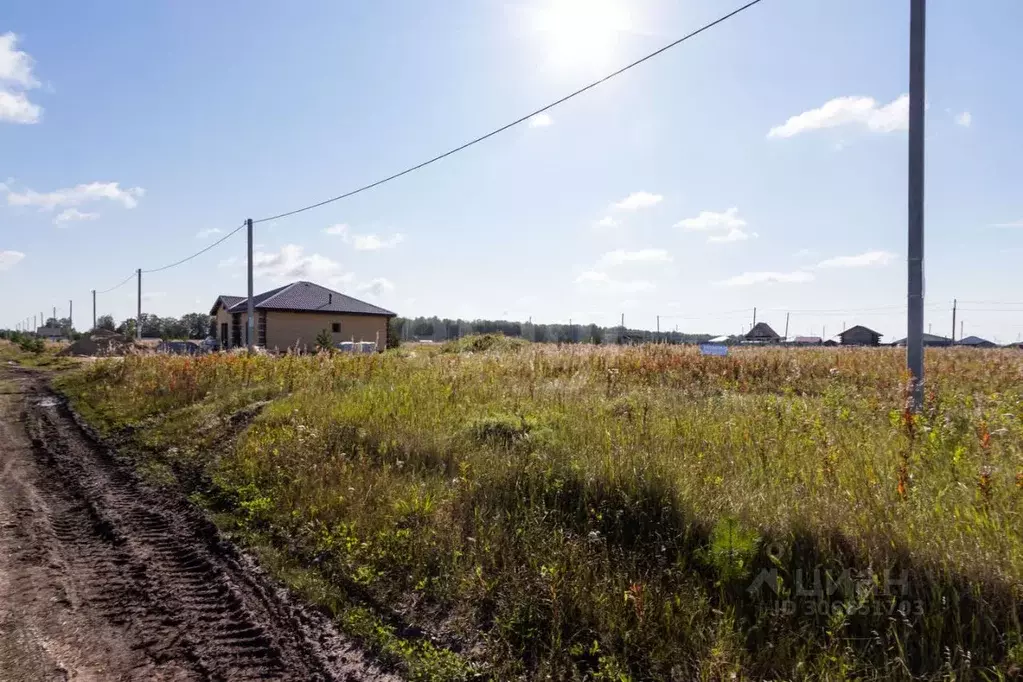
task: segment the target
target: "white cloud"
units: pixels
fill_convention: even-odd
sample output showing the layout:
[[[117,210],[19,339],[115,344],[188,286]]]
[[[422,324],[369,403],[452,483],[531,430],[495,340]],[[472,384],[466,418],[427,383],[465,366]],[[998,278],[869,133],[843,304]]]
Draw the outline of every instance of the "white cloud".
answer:
[[[25,258],[25,254],[21,252],[10,250],[2,250],[0,253],[0,271],[7,270],[12,268]]]
[[[42,111],[41,107],[29,101],[23,93],[17,92],[10,92],[0,88],[0,121],[22,124],[33,124],[38,122]]]
[[[1006,228],[1012,228],[1023,227],[1023,219],[1015,221],[1003,223],[994,224],[993,227]]]
[[[156,292],[148,292],[143,294],[142,297],[143,300],[152,300],[161,299],[166,297],[166,292],[154,291]]]
[[[815,256],[816,252],[808,248],[804,248],[797,251],[792,257],[799,258],[806,258]]]
[[[351,233],[348,224],[336,224],[323,229],[323,233],[333,236],[340,236],[345,243],[351,243],[356,250],[377,250],[393,248],[404,241],[404,235],[397,233],[387,238],[382,238],[374,234],[359,235]]]
[[[722,212],[702,211],[695,217],[681,220],[674,226],[693,231],[714,231],[718,233],[708,236],[708,242],[717,243],[722,243],[743,241],[759,236],[754,232],[747,232],[743,228],[747,226],[747,222],[739,216],[737,207],[731,207]]]
[[[553,120],[547,113],[541,113],[531,117],[528,121],[529,127],[533,128],[549,126],[553,124]]]
[[[67,222],[76,221],[89,221],[98,219],[101,214],[93,212],[82,212],[75,208],[68,208],[57,215],[54,221],[55,224],[60,225]]]
[[[206,239],[214,235],[221,233],[221,230],[218,228],[207,228],[199,231],[196,235],[196,239]]]
[[[361,283],[356,287],[359,292],[367,293],[375,296],[379,296],[385,292],[393,291],[395,285],[389,280],[382,277],[378,277],[367,282]]]
[[[226,269],[234,267],[240,263],[240,259],[233,256],[226,259],[222,260],[218,263],[218,267]]]
[[[612,228],[617,226],[618,224],[612,216],[606,216],[595,222],[595,226],[601,228]]]
[[[604,254],[598,262],[598,266],[614,266],[632,263],[667,263],[673,261],[669,253],[663,249],[645,249],[634,251],[626,251],[619,249]]]
[[[382,239],[376,235],[371,234],[369,235],[353,235],[353,245],[356,250],[377,250],[393,248],[405,240],[402,234],[395,234],[388,238]]]
[[[746,226],[747,222],[738,216],[738,207],[732,207],[723,212],[701,211],[698,217],[683,219],[674,226],[689,230],[698,230],[702,231],[720,229],[738,229]]]
[[[663,199],[662,195],[650,193],[645,191],[639,191],[631,194],[624,199],[614,204],[614,208],[622,210],[635,210],[650,207],[660,203]]]
[[[802,283],[813,281],[814,277],[812,273],[800,270],[791,272],[748,272],[730,278],[717,283],[726,286],[747,286],[756,284],[777,283]]]
[[[822,106],[791,117],[783,124],[772,128],[767,135],[771,138],[788,138],[807,131],[845,126],[863,126],[874,132],[890,132],[908,129],[909,96],[904,94],[888,104],[882,106],[871,97],[859,96],[838,97],[827,102]]]
[[[965,127],[970,127],[972,123],[972,114],[968,111],[964,111],[954,116],[954,122],[958,125]]]
[[[118,182],[99,183],[95,182],[49,192],[41,193],[30,189],[20,193],[8,189],[7,200],[8,204],[14,206],[34,206],[46,211],[65,206],[76,206],[100,200],[108,200],[121,203],[125,208],[131,209],[137,205],[137,199],[145,195],[145,189],[138,187],[121,189]]]
[[[737,228],[733,228],[726,233],[714,235],[710,235],[708,238],[708,242],[715,243],[723,243],[745,241],[751,238],[756,238],[758,233],[749,233]]]
[[[880,266],[889,265],[897,256],[891,252],[883,251],[871,251],[852,256],[843,256],[827,259],[817,264],[817,268],[849,268]]]
[[[24,91],[37,88],[41,85],[31,72],[35,61],[27,53],[16,48],[18,37],[13,33],[9,32],[0,36],[0,121],[24,124],[31,124],[39,121],[42,111],[41,107],[29,101]]]
[[[605,272],[592,270],[584,272],[576,278],[576,284],[585,289],[593,291],[599,291],[609,293],[637,293],[651,291],[657,287],[654,283],[644,280],[616,280],[612,278]]]
[[[282,283],[303,279],[323,281],[333,285],[351,281],[354,276],[350,273],[344,273],[339,263],[319,254],[305,255],[303,246],[288,244],[276,252],[257,252],[252,256],[255,275],[265,276]]]

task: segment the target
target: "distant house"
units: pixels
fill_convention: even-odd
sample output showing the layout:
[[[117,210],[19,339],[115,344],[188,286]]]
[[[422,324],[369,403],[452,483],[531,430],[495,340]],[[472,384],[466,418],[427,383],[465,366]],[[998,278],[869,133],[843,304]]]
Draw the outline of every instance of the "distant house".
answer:
[[[52,341],[56,341],[65,338],[65,333],[63,329],[50,327],[39,327],[36,331],[36,337]]]
[[[926,347],[945,347],[952,346],[952,340],[949,338],[931,334],[925,333],[922,334],[923,340],[923,345]],[[893,343],[892,346],[907,346],[907,339],[903,338]]]
[[[839,336],[841,345],[856,346],[876,346],[880,345],[881,334],[875,331],[861,325],[856,325],[840,333]]]
[[[270,349],[284,350],[297,347],[301,350],[315,349],[317,338],[325,329],[335,347],[342,342],[374,342],[379,350],[385,349],[388,323],[395,313],[310,282],[300,281],[254,296],[256,345]],[[248,298],[221,294],[216,300],[210,312],[215,318],[220,348],[246,347]]]
[[[796,336],[792,342],[795,345],[805,346],[820,345],[824,342],[821,337],[811,336]]]
[[[767,344],[772,343],[779,343],[781,338],[770,326],[763,322],[760,322],[755,325],[744,337],[747,342]]]
[[[994,348],[998,346],[991,341],[975,336],[968,336],[955,343],[957,345],[978,348]]]

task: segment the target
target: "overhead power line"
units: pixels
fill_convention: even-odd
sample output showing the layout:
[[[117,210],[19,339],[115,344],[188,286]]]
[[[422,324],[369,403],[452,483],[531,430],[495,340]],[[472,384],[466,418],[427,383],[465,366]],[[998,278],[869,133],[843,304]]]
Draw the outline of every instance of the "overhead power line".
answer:
[[[136,272],[132,272],[129,276],[116,285],[107,289],[95,291],[97,295],[101,294],[105,294],[113,291],[119,288],[128,282],[136,276]]]
[[[246,222],[242,224],[221,238],[202,249],[182,259],[167,265],[157,268],[146,270],[142,270],[143,274],[155,273],[170,269],[189,261],[210,250],[222,243],[242,229],[246,227]]]
[[[473,139],[434,157],[374,182],[325,200],[296,209],[255,220],[256,224],[284,218],[329,204],[355,195],[374,188],[423,168],[471,147],[524,122],[598,86],[702,33],[760,3],[763,0],[752,0],[738,8],[629,64],[609,74],[578,89],[559,99],[514,120],[492,131]]]

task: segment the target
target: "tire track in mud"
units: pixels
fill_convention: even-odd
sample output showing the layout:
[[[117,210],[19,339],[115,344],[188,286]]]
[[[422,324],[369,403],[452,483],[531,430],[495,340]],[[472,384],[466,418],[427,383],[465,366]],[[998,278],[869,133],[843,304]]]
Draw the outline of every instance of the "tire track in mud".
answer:
[[[63,584],[56,599],[64,609],[87,611],[116,631],[131,652],[116,675],[93,679],[314,680],[397,680],[381,671],[334,629],[326,617],[304,608],[271,583],[250,560],[220,538],[213,525],[186,501],[152,489],[87,436],[63,403],[49,399],[25,404],[24,425],[41,471],[35,494],[46,500],[44,519],[36,509],[18,507],[14,514],[32,518],[35,540],[28,538],[19,561],[46,566],[48,579]]]

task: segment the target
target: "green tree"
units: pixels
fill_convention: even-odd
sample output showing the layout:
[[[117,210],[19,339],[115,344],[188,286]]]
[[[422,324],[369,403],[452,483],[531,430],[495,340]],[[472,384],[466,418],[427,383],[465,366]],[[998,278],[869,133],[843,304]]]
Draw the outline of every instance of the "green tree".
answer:
[[[396,348],[400,346],[401,342],[401,328],[403,321],[398,318],[392,318],[389,322],[387,327],[386,346],[388,348]]]
[[[136,335],[136,319],[129,318],[120,324],[116,329],[117,332],[129,338],[134,338]]]
[[[202,313],[189,313],[182,316],[180,321],[188,338],[193,339],[202,339],[209,335],[211,318],[208,314]]]
[[[326,327],[316,336],[315,342],[317,350],[324,350],[331,351],[334,347],[331,333]]]
[[[112,315],[106,314],[108,315],[103,315],[97,318],[96,325],[96,329],[100,329],[114,331],[115,329],[115,322]]]

